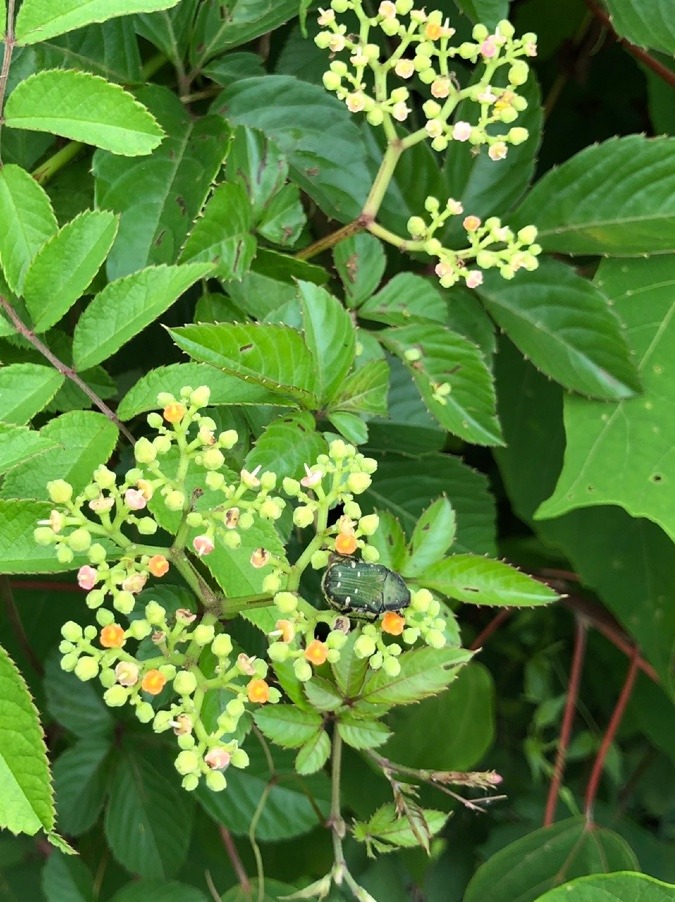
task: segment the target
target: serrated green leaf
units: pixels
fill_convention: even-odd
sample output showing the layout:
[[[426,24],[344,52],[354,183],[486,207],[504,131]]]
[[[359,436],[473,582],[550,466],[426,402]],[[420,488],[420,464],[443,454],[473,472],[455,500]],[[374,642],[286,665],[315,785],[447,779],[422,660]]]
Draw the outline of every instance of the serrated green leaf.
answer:
[[[124,158],[98,150],[93,159],[97,205],[121,213],[120,229],[107,263],[108,279],[115,279],[152,264],[175,263],[190,228],[205,203],[228,149],[232,129],[219,117],[209,116],[194,119],[171,90],[155,85],[148,85],[138,90],[137,95],[155,117],[166,133],[161,145],[150,155],[141,159]]]
[[[98,23],[118,16],[169,8],[179,0],[127,0],[112,7],[107,0],[67,0],[58,3],[53,0],[25,0],[20,7],[16,22],[16,42],[23,45],[41,42],[92,23]]]
[[[255,445],[245,460],[245,466],[250,472],[260,465],[264,471],[271,470],[281,479],[287,476],[298,479],[306,475],[304,467],[312,464],[319,454],[327,453],[327,445],[323,436],[316,431],[316,423],[312,415],[306,412],[299,412],[278,417],[270,423],[256,441]]]
[[[149,111],[122,87],[86,72],[71,70],[47,70],[36,73],[18,84],[7,100],[5,107],[5,125],[9,127],[51,133],[108,150],[123,156],[136,156],[150,153],[162,140],[163,132]]]
[[[675,138],[649,138],[639,135],[629,135],[586,148],[556,168],[549,170],[537,183],[514,215],[512,223],[517,229],[533,222],[539,230],[538,241],[546,251],[574,254],[609,254],[617,256],[675,252]]]
[[[123,85],[134,85],[143,81],[141,59],[133,17],[113,19],[99,24],[93,23],[86,27],[50,40],[35,50],[41,61],[40,69],[81,69]],[[90,161],[81,159],[74,166],[71,162],[67,169],[55,174],[50,180],[49,194],[53,195],[55,180],[58,185],[71,184],[74,189],[72,197],[62,199],[63,207],[57,214],[59,221],[63,223],[91,205],[92,194],[86,190],[94,185],[89,173]],[[49,140],[48,136],[23,132],[34,141]],[[86,176],[79,182],[84,163]],[[76,206],[83,196],[83,202]]]
[[[392,734],[388,728],[379,721],[362,719],[351,716],[347,712],[338,716],[337,728],[340,736],[345,743],[356,749],[366,749],[375,748],[386,742]]]
[[[422,324],[387,329],[377,335],[382,344],[402,361],[412,376],[428,410],[445,429],[468,441],[484,445],[498,445],[502,443],[500,428],[496,417],[493,379],[484,359],[477,347],[458,334],[434,324]],[[439,395],[436,389],[446,385],[450,387],[449,393]],[[419,359],[409,360],[405,352],[418,352]]]
[[[159,392],[166,391],[171,392],[178,396],[181,388],[188,385],[195,387],[205,384],[211,389],[209,406],[252,405],[295,406],[293,402],[259,385],[222,372],[205,364],[195,363],[181,363],[157,368],[152,370],[136,382],[120,402],[116,411],[121,420],[128,420],[142,412],[158,409],[157,396]]]
[[[456,4],[459,8],[461,12],[465,13],[474,23],[483,23],[492,29],[499,21],[508,17],[508,0],[456,0]]]
[[[456,678],[460,668],[470,660],[474,653],[465,649],[448,647],[436,649],[426,647],[404,653],[398,659],[401,665],[401,672],[394,678],[382,670],[369,673],[360,694],[361,699],[371,704],[392,706],[409,704],[436,694],[451,683]]]
[[[423,573],[432,565],[441,559],[454,542],[456,531],[456,517],[454,509],[446,496],[437,499],[423,512],[415,526],[401,571],[407,577],[415,577]]]
[[[199,70],[209,59],[231,48],[245,44],[275,29],[297,15],[298,7],[297,0],[275,0],[274,4],[266,0],[239,0],[224,17],[218,9],[210,4],[202,5],[194,25],[190,56],[192,64]]]
[[[106,359],[168,309],[193,283],[207,274],[211,269],[210,264],[201,263],[150,267],[110,283],[94,297],[80,318],[75,329],[73,343],[73,360],[78,370],[85,370]]]
[[[317,392],[321,405],[330,403],[341,389],[345,378],[352,365],[355,354],[355,330],[350,316],[338,300],[324,289],[310,282],[299,281],[298,288],[302,312],[305,341],[314,358],[317,377]]]
[[[545,584],[501,561],[484,558],[476,555],[456,554],[434,565],[417,578],[423,585],[447,597],[473,604],[492,606],[534,606],[552,603],[558,599],[558,594]]]
[[[4,473],[21,463],[30,459],[36,455],[44,453],[55,447],[53,443],[36,432],[24,426],[15,426],[0,422],[0,475]]]
[[[616,873],[606,874],[596,874],[586,877],[581,877],[545,893],[536,900],[536,902],[591,902],[671,902],[675,895],[675,885],[666,883],[644,874],[621,871]]]
[[[118,429],[108,418],[98,412],[84,411],[71,411],[49,421],[39,434],[57,446],[51,453],[17,466],[6,477],[0,493],[4,498],[34,498],[38,500],[48,500],[47,482],[58,478],[67,480],[74,488],[75,493],[81,491],[90,480],[95,467],[109,460],[118,438]]]
[[[427,840],[440,831],[448,818],[448,813],[427,809],[416,809],[420,821],[413,826],[408,817],[398,816],[394,804],[389,804],[379,808],[367,822],[355,822],[353,830],[354,838],[360,842],[369,842],[376,841],[375,848],[381,852],[395,851],[399,848],[413,848],[420,845],[420,827],[423,831]]]
[[[410,322],[429,321],[446,324],[447,316],[447,308],[444,298],[430,281],[411,273],[400,273],[395,276],[376,294],[368,298],[358,309],[359,318],[395,326],[403,326]]]
[[[194,885],[190,885],[173,880],[167,881],[162,881],[135,879],[115,893],[109,902],[209,902],[209,897]]]
[[[164,878],[177,872],[187,858],[191,835],[191,825],[194,812],[194,802],[191,796],[180,789],[177,781],[168,779],[141,751],[128,748],[119,757],[110,785],[110,795],[104,823],[106,839],[115,858],[131,872],[150,878]]]
[[[63,375],[51,367],[29,363],[18,363],[0,368],[0,421],[17,425],[24,425],[46,406],[64,382]]]
[[[260,841],[286,840],[307,833],[323,822],[329,811],[330,783],[324,774],[318,774],[300,778],[295,772],[292,752],[271,748],[275,773],[270,773],[266,756],[260,744],[254,740],[245,746],[251,761],[244,772],[230,767],[227,773],[228,788],[223,793],[214,793],[200,787],[195,794],[200,804],[217,823],[221,823],[236,835],[247,835],[251,821],[263,793],[271,782],[264,808],[257,823],[256,838]]]
[[[9,286],[16,294],[21,292],[26,271],[38,250],[57,230],[57,223],[48,196],[42,187],[22,168],[13,164],[6,164],[0,171],[0,262]]]
[[[253,220],[257,223],[262,217],[265,209],[271,200],[285,185],[288,174],[288,165],[284,156],[274,142],[266,135],[257,129],[239,125],[235,130],[227,161],[226,174],[228,181],[242,186],[249,203]]]
[[[222,93],[212,109],[230,122],[258,128],[274,140],[288,160],[293,181],[315,201],[326,214],[343,222],[351,221],[359,215],[371,184],[371,179],[365,165],[365,152],[359,131],[341,102],[327,94],[321,86],[309,84],[288,76],[266,75],[259,78],[248,78],[235,82]]]
[[[254,713],[254,721],[264,735],[275,743],[285,748],[298,748],[308,741],[322,727],[323,719],[318,713],[299,709],[293,705],[279,704],[260,707]]]
[[[339,242],[333,250],[334,263],[344,287],[347,305],[352,308],[358,307],[374,293],[384,274],[386,263],[386,256],[380,241],[366,232],[360,232]]]
[[[553,260],[543,260],[536,272],[520,274],[510,283],[489,273],[479,291],[488,311],[500,327],[535,366],[570,390],[601,399],[616,400],[632,396],[641,389],[636,368],[630,356],[622,324],[607,298],[595,284],[580,277],[568,266]]]
[[[675,56],[675,25],[669,0],[607,0],[606,4],[612,20],[612,26],[617,33],[634,44],[644,47],[653,48]]]
[[[321,729],[300,748],[296,757],[295,766],[297,773],[303,775],[315,773],[321,769],[330,756],[331,750],[331,742],[329,737],[325,730]]]
[[[477,661],[472,661],[459,672],[458,677],[447,690],[434,697],[423,700],[420,704],[391,712],[388,719],[393,735],[383,752],[389,760],[409,767],[447,771],[465,771],[475,767],[484,757],[493,742],[495,733],[495,687],[490,671]]]
[[[359,633],[353,630],[349,634],[345,643],[341,650],[339,660],[330,664],[337,688],[345,698],[353,698],[357,696],[363,684],[368,668],[368,659],[358,657],[353,653],[354,644]]]
[[[196,360],[207,363],[231,374],[297,400],[305,407],[316,410],[316,374],[314,370],[314,360],[301,335],[295,329],[274,324],[204,324],[186,326],[169,331],[178,346]]]
[[[191,30],[196,10],[199,0],[184,0],[171,8],[153,13],[137,15],[134,22],[137,33],[153,44],[176,66],[183,66],[191,36]]]
[[[385,360],[371,360],[347,376],[342,383],[340,391],[333,403],[331,410],[359,413],[375,416],[387,416],[387,395],[389,383],[389,368]]]
[[[93,875],[82,859],[57,849],[48,858],[42,872],[42,886],[47,902],[94,902],[95,898]]]
[[[605,504],[618,504],[634,517],[645,516],[661,526],[671,538],[675,537],[675,518],[669,486],[675,473],[671,453],[675,437],[670,411],[675,397],[675,384],[672,379],[675,336],[672,317],[675,280],[675,255],[656,259],[602,263],[596,277],[599,285],[612,301],[627,326],[628,342],[635,355],[644,388],[643,396],[610,404],[575,398],[566,398],[564,407],[567,444],[563,469],[553,495],[541,505],[536,514],[537,518],[555,517],[574,508]]]
[[[107,760],[113,748],[109,738],[84,738],[63,752],[57,759],[54,765],[54,784],[60,829],[69,836],[78,836],[90,829],[100,816],[107,793],[110,774],[107,765]]]
[[[377,511],[379,519],[379,525],[377,530],[367,541],[377,549],[380,555],[378,562],[395,571],[400,572],[406,557],[406,536],[399,520],[390,511]]]
[[[470,551],[495,555],[494,499],[489,493],[486,478],[465,465],[456,457],[444,454],[425,455],[419,472],[412,475],[409,458],[389,453],[378,459],[378,468],[371,486],[360,498],[360,504],[366,509],[387,510],[396,516],[408,533],[412,532],[421,513],[440,494],[447,494],[457,514],[458,528],[455,552]]]
[[[33,539],[33,533],[39,520],[48,520],[53,504],[20,500],[0,500],[0,574],[47,573],[63,572],[72,569],[73,564],[64,565],[57,563],[53,548],[38,546]]]
[[[105,260],[117,233],[118,218],[110,212],[89,210],[83,213],[67,224],[40,248],[26,273],[23,294],[36,332],[43,332],[58,322],[87,288]]]
[[[335,428],[347,441],[356,446],[361,445],[366,443],[368,439],[368,428],[366,422],[357,415],[353,413],[345,411],[332,411],[327,414],[328,420]]]
[[[55,815],[52,786],[43,733],[38,714],[24,679],[5,650],[0,646],[0,719],[2,723],[0,734],[0,764],[3,790],[0,796],[0,826],[15,834],[26,833],[33,835],[39,830],[52,831],[54,827]]]
[[[581,815],[534,831],[501,849],[477,869],[466,890],[463,902],[483,902],[488,897],[494,902],[511,902],[515,899],[531,902],[538,899],[543,892],[575,877],[591,873],[605,873],[617,870],[634,869],[637,862],[627,843],[615,833],[589,822]]]
[[[320,711],[334,711],[341,707],[344,703],[344,699],[342,694],[338,688],[329,680],[320,676],[314,676],[312,679],[304,684],[304,691],[307,699],[314,708]]]
[[[183,248],[180,258],[182,262],[193,261],[208,261],[214,266],[216,275],[223,280],[240,279],[248,269],[256,249],[256,241],[251,232],[253,222],[251,206],[244,189],[240,184],[226,182],[217,187],[205,207],[202,216],[198,219]]]
[[[256,228],[257,232],[270,242],[283,247],[293,247],[298,240],[306,223],[307,219],[302,205],[300,191],[296,185],[288,182],[278,193],[273,196],[265,208],[263,215]]]

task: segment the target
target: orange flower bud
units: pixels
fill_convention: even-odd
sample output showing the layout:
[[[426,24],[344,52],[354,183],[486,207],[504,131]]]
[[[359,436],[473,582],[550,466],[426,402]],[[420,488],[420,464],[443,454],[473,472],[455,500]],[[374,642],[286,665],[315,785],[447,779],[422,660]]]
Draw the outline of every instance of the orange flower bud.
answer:
[[[342,555],[349,555],[353,554],[357,547],[357,542],[354,535],[345,533],[341,533],[336,537],[335,544],[335,550]]]
[[[269,687],[265,680],[259,678],[251,680],[247,687],[247,694],[250,702],[263,704],[269,700]]]
[[[395,636],[402,634],[406,623],[405,618],[396,612],[392,611],[387,611],[382,618],[381,625],[382,631]]]
[[[115,623],[112,623],[102,628],[100,632],[99,638],[101,645],[105,648],[120,648],[124,645],[126,641],[123,628]]]
[[[184,405],[178,402],[173,402],[166,406],[163,411],[163,416],[166,421],[173,424],[178,423],[182,420],[186,413],[186,409]]]
[[[152,695],[158,695],[164,687],[167,681],[166,677],[157,669],[150,669],[144,676],[141,683],[142,690]]]
[[[288,643],[291,642],[295,634],[295,628],[291,620],[281,619],[275,623],[275,629],[279,631],[281,635],[280,634],[281,641]]]
[[[436,40],[443,35],[443,29],[440,23],[432,22],[428,22],[424,29],[424,37],[428,40]]]
[[[150,558],[147,564],[148,569],[151,574],[156,577],[162,577],[169,571],[169,563],[163,555],[157,554]]]
[[[304,652],[305,659],[315,666],[319,666],[325,662],[327,658],[327,647],[325,643],[315,639],[307,647]]]

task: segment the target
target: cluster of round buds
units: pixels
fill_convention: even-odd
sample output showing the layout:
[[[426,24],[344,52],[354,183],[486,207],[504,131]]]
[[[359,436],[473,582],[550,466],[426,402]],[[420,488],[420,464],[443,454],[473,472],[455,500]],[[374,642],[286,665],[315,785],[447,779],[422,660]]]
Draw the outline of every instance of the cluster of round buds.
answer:
[[[399,612],[389,610],[383,614],[378,622],[365,624],[360,627],[360,634],[354,643],[354,654],[360,658],[368,658],[369,667],[376,670],[381,668],[390,676],[397,676],[401,668],[398,658],[406,646],[410,647],[420,641],[431,647],[440,648],[446,644],[446,621],[440,615],[440,604],[427,589],[421,589],[412,594],[410,606]]]
[[[429,87],[432,98],[423,107],[427,120],[425,128],[435,150],[443,151],[452,140],[478,145],[487,144],[490,157],[494,160],[504,159],[510,144],[522,143],[527,137],[526,129],[511,129],[501,136],[487,132],[492,123],[512,123],[527,106],[527,100],[514,90],[527,81],[529,69],[523,57],[536,56],[536,35],[528,33],[517,39],[512,25],[506,20],[500,21],[492,33],[483,25],[475,25],[472,35],[474,40],[455,46],[449,43],[455,32],[441,11],[414,10],[412,0],[381,0],[373,17],[363,10],[363,0],[333,0],[329,9],[320,9],[318,21],[322,29],[314,40],[320,48],[329,50],[333,56],[349,53],[349,65],[342,58],[333,59],[322,80],[326,89],[335,93],[353,113],[364,112],[370,124],[378,126],[388,117],[404,123],[411,111],[407,103],[410,95],[406,87],[387,88],[387,77],[391,71],[403,81],[415,77]],[[482,77],[472,86],[462,89],[448,65],[454,57],[483,65]],[[479,106],[478,121],[473,125],[465,121],[450,121],[461,100],[470,100]],[[369,39],[371,29],[375,29],[396,40],[396,50],[386,59],[380,61],[381,51],[376,40]],[[346,26],[338,22],[336,15],[351,10],[359,21],[359,36],[348,34]],[[492,85],[496,71],[506,67],[507,88]],[[372,90],[365,75],[367,68],[376,73]]]
[[[278,663],[292,661],[294,672],[298,680],[305,682],[312,678],[314,670],[325,663],[336,663],[340,657],[340,652],[346,641],[350,628],[349,619],[329,612],[316,610],[305,603],[301,604],[295,593],[284,591],[275,595],[274,602],[279,616],[274,629],[269,635],[270,643],[267,653],[271,661]],[[320,639],[316,637],[319,623],[326,637]]]
[[[430,196],[425,200],[425,208],[430,215],[429,223],[417,215],[408,220],[407,227],[415,245],[414,249],[419,249],[438,259],[435,271],[443,287],[451,287],[462,280],[468,288],[476,288],[483,283],[482,270],[496,268],[504,279],[512,279],[519,269],[531,271],[537,268],[541,246],[536,244],[537,230],[533,225],[525,226],[516,233],[508,227],[502,225],[498,217],[490,217],[484,222],[476,215],[465,215],[462,222],[467,238],[468,247],[458,251],[444,247],[439,239],[434,236],[436,231],[443,226],[449,217],[464,214],[463,204],[453,198],[449,199],[442,210],[437,198]],[[476,268],[471,268],[472,263],[476,263]]]
[[[111,707],[132,706],[138,719],[144,723],[152,722],[155,732],[173,730],[180,750],[175,761],[176,768],[183,777],[183,788],[194,790],[203,776],[210,788],[217,791],[226,788],[224,771],[228,766],[245,767],[249,758],[232,736],[243,714],[254,705],[279,702],[280,693],[266,682],[268,666],[264,661],[241,654],[235,658],[229,634],[216,632],[213,623],[198,622],[195,614],[186,609],[178,610],[171,619],[162,605],[152,600],[145,607],[144,616],[133,620],[127,629],[118,624],[110,611],[97,611],[100,630],[92,625],[83,628],[71,621],[62,626],[61,667],[84,681],[98,678],[105,689],[103,699]],[[225,689],[231,697],[211,730],[202,721],[202,707],[205,691]],[[158,655],[137,657],[129,652],[127,643],[144,641],[157,648]],[[208,650],[215,664],[208,676],[196,662],[203,650]],[[157,710],[153,702],[160,694],[173,698],[167,709]]]

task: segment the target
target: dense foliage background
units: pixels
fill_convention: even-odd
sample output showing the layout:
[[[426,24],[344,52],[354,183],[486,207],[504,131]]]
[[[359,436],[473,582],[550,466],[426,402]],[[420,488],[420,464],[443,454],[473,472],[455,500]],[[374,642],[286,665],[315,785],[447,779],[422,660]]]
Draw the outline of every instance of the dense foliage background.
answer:
[[[0,0],[2,26],[0,217],[0,582],[4,606],[0,624],[0,824],[0,896],[9,900],[190,902],[279,897],[302,889],[331,870],[330,783],[324,771],[298,777],[289,750],[249,741],[250,768],[229,775],[225,793],[181,791],[170,746],[126,713],[104,707],[101,688],[59,669],[61,624],[90,618],[70,565],[57,566],[31,539],[37,517],[50,515],[46,482],[63,477],[82,487],[100,462],[124,472],[134,461],[123,430],[141,438],[158,393],[207,382],[218,429],[237,428],[240,439],[227,463],[297,477],[338,434],[379,463],[364,502],[396,536],[395,517],[409,538],[421,513],[445,494],[457,517],[454,553],[501,557],[564,596],[553,604],[529,607],[524,590],[484,582],[448,589],[464,647],[481,650],[445,692],[387,715],[394,736],[377,752],[412,769],[498,772],[499,799],[468,793],[469,804],[424,784],[420,803],[452,815],[438,835],[390,839],[424,846],[387,855],[385,836],[374,859],[353,839],[345,847],[350,870],[377,902],[568,899],[661,902],[675,894],[675,585],[674,330],[675,276],[675,21],[670,0],[513,0],[437,0],[463,41],[479,20],[492,29],[502,17],[539,38],[521,117],[530,137],[497,163],[457,141],[438,154],[421,142],[402,155],[376,217],[383,230],[402,236],[429,196],[458,198],[467,213],[539,229],[540,268],[505,280],[491,270],[477,288],[441,288],[425,253],[403,253],[356,225],[381,161],[387,138],[324,89],[322,79],[331,57],[314,43],[317,8],[292,0],[70,2]],[[341,784],[343,815],[364,822],[392,799],[392,783],[364,752],[345,748]],[[52,802],[37,720],[11,662],[21,671],[39,712],[54,782],[57,830],[80,855],[50,845],[38,829],[54,830]],[[330,356],[338,328],[349,351],[330,359],[334,384],[316,392],[311,371]],[[423,125],[427,86],[413,81],[410,119],[396,128],[402,137]],[[260,632],[239,618],[232,633],[250,653],[265,653]],[[307,540],[287,519],[279,531],[294,558]],[[220,575],[227,594],[261,591],[252,579]],[[245,366],[241,355],[248,340],[260,342],[260,360]],[[466,235],[449,225],[442,241],[459,249]],[[466,85],[472,70],[459,57],[453,77]],[[289,341],[255,323],[298,329]],[[209,332],[212,323],[241,323],[240,332]],[[153,593],[169,604],[170,585]],[[319,596],[317,577],[303,591]],[[334,885],[329,899],[350,898]]]

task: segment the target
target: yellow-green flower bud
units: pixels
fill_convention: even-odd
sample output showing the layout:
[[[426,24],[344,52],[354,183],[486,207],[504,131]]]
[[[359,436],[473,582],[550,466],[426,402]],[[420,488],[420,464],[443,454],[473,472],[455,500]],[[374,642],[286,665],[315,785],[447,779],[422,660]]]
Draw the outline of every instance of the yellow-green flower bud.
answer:
[[[371,545],[366,545],[361,548],[361,556],[363,560],[367,563],[375,563],[380,559],[380,554],[378,550],[375,546]]]
[[[221,451],[215,447],[211,447],[201,455],[201,465],[206,469],[212,471],[218,470],[224,465],[225,459]]]
[[[478,52],[478,48],[476,44],[469,42],[463,42],[457,50],[459,56],[464,59],[475,59]]]
[[[529,68],[527,64],[522,60],[516,60],[509,69],[508,78],[509,83],[514,86],[524,85],[528,78]]]
[[[370,476],[368,474],[361,472],[350,473],[347,479],[347,487],[350,492],[354,494],[359,494],[367,490],[372,481]]]
[[[60,479],[47,482],[47,489],[51,500],[56,503],[66,503],[72,498],[73,488],[69,483],[61,479]]]
[[[298,603],[298,599],[296,595],[290,592],[283,591],[285,592],[278,592],[274,597],[274,603],[281,613],[285,614],[289,614],[296,610]]]
[[[528,137],[528,130],[521,127],[514,127],[509,130],[507,138],[509,142],[514,145],[522,144]]]
[[[128,631],[131,637],[139,641],[149,636],[152,631],[152,625],[146,620],[140,619],[132,621],[129,626]]]
[[[116,483],[116,477],[115,473],[103,465],[99,465],[94,472],[93,479],[97,486],[102,489],[111,489]]]
[[[146,464],[153,462],[156,458],[157,454],[154,446],[146,437],[141,437],[136,443],[134,447],[134,454],[135,458],[139,463]]]
[[[172,444],[171,438],[167,435],[158,435],[153,441],[153,445],[158,455],[163,455],[170,451]]]
[[[183,492],[177,490],[173,490],[168,492],[164,500],[167,509],[171,511],[178,511],[182,510],[185,503],[185,496]]]
[[[262,584],[262,590],[266,593],[273,594],[281,588],[281,579],[277,573],[271,573],[264,577]]]
[[[370,514],[361,518],[359,522],[359,528],[362,534],[368,536],[373,535],[377,530],[379,526],[379,517],[375,514]]]
[[[487,27],[483,23],[479,23],[474,26],[472,32],[472,36],[475,41],[480,42],[484,41],[488,36],[489,32]]]
[[[537,228],[533,225],[528,225],[519,230],[517,234],[518,239],[521,243],[529,245],[535,241],[537,236]]]
[[[354,652],[357,657],[362,658],[372,657],[376,650],[376,643],[372,636],[363,634],[358,637],[354,645]]]
[[[224,658],[230,655],[233,649],[231,637],[226,633],[221,633],[213,638],[211,649],[215,657]]]
[[[384,114],[382,110],[379,106],[373,106],[373,108],[368,111],[366,115],[366,119],[371,126],[376,127],[380,126],[384,120]]]
[[[87,656],[82,656],[79,659],[74,669],[75,674],[80,680],[85,681],[91,680],[97,676],[99,672],[99,664],[95,657]]]
[[[147,702],[143,702],[137,705],[135,713],[138,720],[142,723],[148,723],[154,719],[155,712],[151,704]]]
[[[193,405],[199,408],[206,407],[209,403],[211,391],[209,387],[205,385],[201,385],[190,393],[189,398]]]
[[[152,412],[147,416],[146,420],[149,426],[153,429],[158,429],[163,425],[163,420],[160,414],[156,412]]]
[[[325,568],[327,566],[329,558],[329,552],[322,550],[317,550],[312,556],[310,562],[313,569],[317,570]]]
[[[60,663],[60,668],[66,672],[72,672],[77,665],[78,659],[78,655],[74,653],[64,655]]]
[[[439,630],[433,629],[426,632],[425,637],[425,642],[430,646],[438,649],[443,648],[446,644],[446,636]]]
[[[314,517],[315,513],[312,507],[308,506],[299,506],[294,509],[293,514],[293,521],[294,525],[300,528],[304,528],[310,526],[314,521]]]
[[[61,628],[61,635],[71,643],[77,643],[83,637],[82,629],[80,625],[73,621],[66,621]]]
[[[89,562],[95,565],[95,566],[103,563],[106,558],[106,551],[103,545],[99,543],[94,543],[89,547],[88,554]]]
[[[188,732],[178,733],[177,739],[177,743],[180,748],[184,750],[189,750],[193,749],[196,743],[195,742],[195,737]]]
[[[33,533],[34,540],[38,545],[45,546],[53,544],[56,539],[54,532],[50,527],[44,526],[36,528]]]
[[[275,498],[267,498],[262,503],[259,510],[260,515],[263,519],[272,520],[277,520],[282,514],[282,508]]]
[[[91,535],[86,528],[82,527],[75,530],[69,535],[67,540],[70,548],[75,552],[80,553],[85,551],[91,546]]]
[[[235,767],[240,768],[245,768],[249,765],[250,761],[248,754],[242,749],[237,748],[231,752],[230,764]]]
[[[290,653],[290,649],[287,643],[283,642],[274,642],[269,645],[267,652],[269,659],[277,663],[281,663],[287,660]]]
[[[394,657],[388,656],[382,660],[382,668],[387,675],[391,677],[395,677],[399,675],[401,668],[400,662]]]
[[[335,91],[341,86],[341,77],[336,73],[329,70],[323,74],[322,80],[325,88],[329,91]],[[328,45],[328,41],[326,41],[326,48]]]
[[[192,694],[197,689],[197,680],[193,672],[187,671],[179,671],[176,675],[173,681],[173,688],[179,695],[188,696]]]
[[[74,557],[73,553],[71,549],[64,545],[60,545],[56,551],[56,556],[59,563],[64,564],[68,564],[72,562]]]
[[[312,668],[309,662],[303,658],[299,657],[294,662],[293,668],[296,678],[301,682],[308,682],[312,677]]]
[[[204,624],[200,624],[194,629],[192,637],[196,644],[202,647],[212,642],[215,634],[214,626],[211,624]]]
[[[166,611],[162,605],[156,601],[152,600],[145,606],[145,617],[150,624],[154,626],[166,626]]]
[[[293,479],[289,477],[285,477],[282,482],[282,487],[284,492],[288,495],[292,497],[296,496],[300,490],[300,484],[298,480]]]
[[[122,707],[127,702],[129,695],[129,691],[120,685],[113,685],[104,692],[103,699],[106,705],[110,707]]]
[[[427,226],[424,220],[418,216],[411,216],[407,223],[407,230],[412,237],[417,239],[422,237],[426,232]]]
[[[245,704],[241,698],[234,698],[229,701],[226,706],[226,710],[229,715],[237,719],[243,715],[245,711]]]
[[[442,244],[439,239],[432,238],[425,242],[424,248],[425,252],[431,256],[439,256],[439,255],[443,248]]]
[[[498,34],[508,39],[512,38],[515,33],[515,29],[511,22],[507,20],[500,20],[497,25],[495,31]]]
[[[153,722],[153,731],[157,733],[164,732],[172,727],[173,715],[170,711],[160,711],[156,713]]]
[[[122,590],[114,594],[112,602],[114,608],[121,613],[127,615],[133,611],[135,604],[135,597],[131,592]]]
[[[206,784],[211,791],[218,792],[223,791],[227,785],[227,781],[222,771],[209,771],[205,776],[205,780]]]
[[[191,750],[184,750],[179,753],[175,760],[174,765],[177,771],[182,775],[190,774],[200,770],[200,762],[198,754]]]
[[[221,534],[223,543],[227,547],[234,550],[238,549],[241,545],[241,537],[237,531],[233,530],[228,530],[225,534]]]
[[[195,790],[199,784],[199,774],[191,773],[184,776],[181,782],[181,785],[183,789],[190,792]]]
[[[330,443],[329,448],[330,457],[337,461],[341,460],[348,456],[348,447],[346,443],[340,439],[336,439]]]

